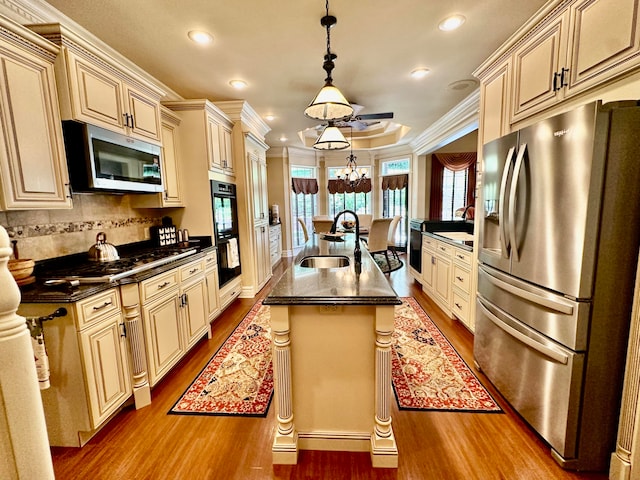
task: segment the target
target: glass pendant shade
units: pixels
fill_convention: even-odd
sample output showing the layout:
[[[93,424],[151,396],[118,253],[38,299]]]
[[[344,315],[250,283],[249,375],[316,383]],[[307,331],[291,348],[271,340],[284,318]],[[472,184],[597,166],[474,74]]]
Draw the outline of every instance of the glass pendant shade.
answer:
[[[305,115],[311,118],[325,121],[330,120],[340,119],[351,116],[354,110],[341,92],[328,81],[319,92],[304,112]]]
[[[348,148],[350,145],[340,130],[336,127],[332,125],[328,125],[324,130],[313,146],[313,148],[321,150],[338,150]]]

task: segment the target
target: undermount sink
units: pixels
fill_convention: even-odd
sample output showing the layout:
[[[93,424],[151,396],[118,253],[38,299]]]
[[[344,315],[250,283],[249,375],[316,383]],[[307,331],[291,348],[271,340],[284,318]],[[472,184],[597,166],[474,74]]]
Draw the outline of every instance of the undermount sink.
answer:
[[[322,269],[335,268],[339,268],[346,267],[350,265],[350,261],[348,257],[344,256],[310,256],[303,258],[300,263],[300,267]]]

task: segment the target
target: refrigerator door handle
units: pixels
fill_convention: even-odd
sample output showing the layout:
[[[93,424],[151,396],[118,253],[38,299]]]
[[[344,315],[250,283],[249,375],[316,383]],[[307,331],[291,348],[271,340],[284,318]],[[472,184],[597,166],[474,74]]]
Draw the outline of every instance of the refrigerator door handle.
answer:
[[[498,278],[493,274],[482,268],[483,273],[488,281],[495,286],[520,298],[545,307],[557,312],[567,315],[574,316],[574,307],[570,304],[565,304],[551,298],[548,298],[520,288]]]
[[[515,147],[511,147],[507,154],[500,184],[499,203],[498,207],[499,211],[498,214],[500,230],[499,235],[501,244],[502,258],[509,258],[509,246],[510,248],[509,237],[507,236],[506,219],[506,189],[510,171],[513,156],[515,151]]]
[[[511,250],[515,261],[519,260],[516,231],[516,222],[515,215],[516,217],[515,205],[518,183],[518,179],[522,166],[527,147],[527,144],[522,144],[519,149],[515,164],[510,187],[509,200],[508,222],[508,226],[510,238],[509,242],[511,245]]]
[[[569,356],[561,352],[559,352],[540,343],[505,323],[488,309],[483,299],[478,295],[478,304],[487,318],[506,333],[540,353],[564,365],[568,364]]]

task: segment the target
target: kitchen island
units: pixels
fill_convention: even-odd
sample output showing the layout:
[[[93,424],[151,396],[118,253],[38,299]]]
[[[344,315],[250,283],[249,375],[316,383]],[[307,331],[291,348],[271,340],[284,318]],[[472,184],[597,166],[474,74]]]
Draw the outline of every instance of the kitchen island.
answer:
[[[328,241],[314,234],[263,303],[271,306],[271,326],[274,343],[274,366],[277,427],[272,448],[274,464],[297,464],[298,450],[370,451],[373,467],[397,467],[398,453],[390,417],[391,387],[391,345],[394,326],[394,309],[401,301],[369,254],[363,250],[361,267],[357,268],[354,257],[355,236],[347,234],[344,241]],[[316,257],[321,262],[342,258],[349,261],[348,266],[325,268],[302,267],[306,257]]]

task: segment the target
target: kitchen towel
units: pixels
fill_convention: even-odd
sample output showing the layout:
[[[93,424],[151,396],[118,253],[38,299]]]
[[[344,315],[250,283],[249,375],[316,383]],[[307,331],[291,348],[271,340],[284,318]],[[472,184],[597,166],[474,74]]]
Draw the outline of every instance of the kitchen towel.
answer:
[[[228,268],[235,268],[240,266],[238,247],[237,238],[230,238],[227,244],[227,260]]]
[[[45,344],[42,321],[40,318],[28,318],[25,320],[30,331],[38,380],[40,389],[43,390],[50,387],[50,373],[48,357]]]

